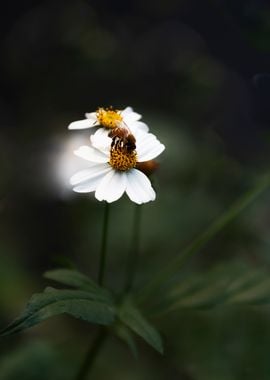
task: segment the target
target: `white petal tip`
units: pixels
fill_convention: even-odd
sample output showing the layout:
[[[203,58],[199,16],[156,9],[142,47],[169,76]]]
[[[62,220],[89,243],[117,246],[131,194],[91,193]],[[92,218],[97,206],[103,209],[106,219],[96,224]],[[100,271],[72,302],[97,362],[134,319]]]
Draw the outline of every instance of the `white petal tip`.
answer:
[[[161,144],[160,151],[160,155],[165,149],[166,148],[164,144]]]
[[[92,121],[89,119],[82,119],[84,120],[75,121],[69,124],[68,127],[69,130],[74,130],[87,129],[93,127],[94,125],[93,121]]]

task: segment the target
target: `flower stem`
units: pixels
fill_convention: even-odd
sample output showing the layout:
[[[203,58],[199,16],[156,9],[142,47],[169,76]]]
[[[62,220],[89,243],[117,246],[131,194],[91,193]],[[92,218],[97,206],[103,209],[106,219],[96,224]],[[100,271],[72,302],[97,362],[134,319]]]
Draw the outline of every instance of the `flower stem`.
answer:
[[[104,327],[100,327],[94,340],[91,344],[80,369],[76,377],[76,380],[84,380],[89,373],[102,346],[107,336],[107,332]],[[104,216],[102,230],[102,234],[100,254],[100,259],[98,277],[98,282],[101,287],[104,281],[104,277],[106,264],[107,248],[108,232],[109,210],[109,203],[105,202]]]
[[[107,332],[104,327],[100,327],[95,338],[90,347],[87,353],[80,369],[77,375],[76,380],[84,380],[89,373],[101,348],[104,343],[107,336]]]
[[[107,246],[108,231],[109,211],[109,203],[106,202],[105,205],[104,216],[102,233],[102,237],[100,255],[99,271],[98,276],[98,284],[102,286],[104,282],[104,278],[106,262]]]
[[[137,266],[139,249],[140,238],[141,212],[141,207],[140,205],[136,205],[135,207],[133,219],[133,226],[132,231],[131,244],[127,262],[126,278],[125,291],[128,292],[132,289],[134,281]]]

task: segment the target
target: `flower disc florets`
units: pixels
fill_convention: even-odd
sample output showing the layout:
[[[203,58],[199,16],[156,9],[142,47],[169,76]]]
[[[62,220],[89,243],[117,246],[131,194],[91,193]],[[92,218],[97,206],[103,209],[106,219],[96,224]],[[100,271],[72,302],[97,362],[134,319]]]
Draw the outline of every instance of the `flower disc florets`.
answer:
[[[96,116],[98,121],[100,125],[106,128],[114,128],[118,127],[123,120],[123,118],[121,115],[120,111],[116,110],[111,107],[109,108],[99,108],[96,112]]]
[[[110,159],[109,163],[114,169],[122,171],[126,171],[130,169],[135,167],[137,162],[137,155],[136,151],[132,151],[130,152],[125,149],[125,147],[117,146],[116,147],[112,147],[110,151]]]
[[[106,130],[113,130],[117,127],[128,126],[128,127],[132,133],[136,133],[138,130],[146,132],[149,130],[148,126],[140,120],[142,116],[136,112],[130,107],[127,107],[121,110],[118,110],[112,107],[107,108],[99,107],[96,112],[85,113],[86,119],[82,120],[75,121],[69,124],[68,128],[72,130],[80,129],[84,129],[96,127],[100,126]]]

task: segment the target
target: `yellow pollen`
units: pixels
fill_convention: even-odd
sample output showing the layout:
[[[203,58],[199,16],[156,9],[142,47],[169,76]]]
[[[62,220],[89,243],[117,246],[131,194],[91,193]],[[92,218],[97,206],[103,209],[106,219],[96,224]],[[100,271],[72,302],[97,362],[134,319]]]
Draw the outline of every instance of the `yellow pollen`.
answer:
[[[100,108],[96,111],[96,115],[99,123],[103,127],[112,129],[118,126],[122,122],[123,118],[118,110],[114,110],[113,108]]]
[[[127,151],[125,147],[122,147],[118,146],[116,147],[112,147],[110,153],[110,159],[109,163],[114,169],[122,171],[126,171],[130,169],[135,167],[137,162],[137,154],[135,150],[131,151]]]

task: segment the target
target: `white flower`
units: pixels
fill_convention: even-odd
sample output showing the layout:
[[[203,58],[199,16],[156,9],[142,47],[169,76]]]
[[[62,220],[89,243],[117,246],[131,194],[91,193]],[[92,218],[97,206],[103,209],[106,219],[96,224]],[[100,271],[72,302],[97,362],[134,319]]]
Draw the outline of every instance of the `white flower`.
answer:
[[[106,135],[102,143],[101,135],[99,142],[96,146],[81,146],[78,150],[74,151],[75,155],[89,161],[89,167],[79,172],[72,176],[70,183],[74,186],[73,191],[81,193],[95,192],[95,197],[100,201],[104,200],[110,203],[117,200],[126,192],[131,201],[140,204],[155,200],[156,195],[154,190],[148,177],[136,168],[136,163],[152,160],[160,154],[166,147],[157,140],[153,134],[141,132],[136,135],[136,148],[130,148],[122,139],[116,140],[109,139]],[[97,145],[102,144],[102,149]],[[109,145],[106,139],[110,141]]]
[[[103,127],[109,130],[122,125],[128,127],[131,132],[134,133],[138,130],[148,132],[148,126],[140,120],[142,116],[134,111],[131,107],[127,107],[123,110],[116,110],[110,107],[111,108],[99,108],[96,112],[86,113],[86,119],[81,120],[73,122],[67,128],[72,130],[79,129],[85,129],[94,127],[99,126]]]

